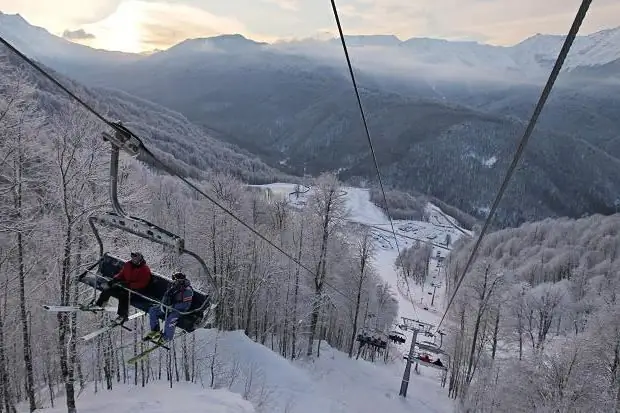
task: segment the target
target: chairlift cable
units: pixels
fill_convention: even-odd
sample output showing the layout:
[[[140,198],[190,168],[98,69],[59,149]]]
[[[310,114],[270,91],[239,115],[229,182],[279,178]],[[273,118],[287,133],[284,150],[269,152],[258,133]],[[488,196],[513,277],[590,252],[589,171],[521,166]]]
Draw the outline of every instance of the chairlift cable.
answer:
[[[383,199],[385,203],[386,213],[390,223],[392,232],[399,257],[401,257],[401,253],[398,241],[385,192],[384,187],[379,168],[378,163],[368,126],[366,117],[361,100],[357,83],[352,66],[346,43],[335,0],[331,0],[331,5],[341,41],[342,46],[345,56],[350,76],[352,82],[358,105],[370,151],[382,194]],[[403,271],[403,277],[407,286],[407,295],[417,316],[417,311],[411,295],[409,285]]]
[[[592,0],[583,0],[577,13],[552,70],[521,140],[495,199],[482,229],[459,279],[438,326],[437,329],[441,326],[453,302],[465,276],[473,262],[475,255],[479,248],[483,237],[486,232],[495,213],[502,197],[522,155],[547,100],[550,94],[564,62],[576,37],[580,27],[587,14],[590,4],[591,6]]]

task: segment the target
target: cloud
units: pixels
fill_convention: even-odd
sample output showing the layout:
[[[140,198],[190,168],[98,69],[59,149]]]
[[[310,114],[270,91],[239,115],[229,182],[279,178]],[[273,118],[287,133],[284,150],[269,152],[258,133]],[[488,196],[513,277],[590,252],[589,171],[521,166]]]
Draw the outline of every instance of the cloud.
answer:
[[[30,22],[60,35],[68,27],[80,27],[97,38],[88,40],[91,46],[139,52],[143,41],[146,48],[165,48],[186,38],[211,36],[226,33],[239,33],[258,41],[273,41],[279,38],[302,38],[312,36],[321,31],[336,33],[336,27],[329,2],[313,0],[142,0],[58,0],[54,2],[43,0],[0,0],[0,10],[11,13],[19,12]],[[345,34],[393,34],[402,39],[413,37],[433,37],[462,40],[474,40],[503,45],[514,44],[536,33],[563,34],[567,31],[582,0],[337,0]],[[620,25],[620,2],[616,0],[598,0],[593,3],[580,34]]]
[[[67,29],[63,32],[62,37],[68,40],[89,40],[94,39],[97,37],[91,33],[87,33],[84,29],[71,30]]]
[[[263,2],[268,3],[274,4],[280,7],[281,9],[289,11],[298,11],[300,6],[299,1],[300,0],[262,0]]]
[[[30,23],[42,26],[51,31],[58,32],[62,32],[66,27],[77,26],[81,26],[98,21],[105,18],[115,11],[123,0],[60,0],[56,1],[40,0],[0,0],[0,10],[9,13],[21,13]]]
[[[94,47],[129,52],[139,52],[156,49],[164,49],[189,38],[207,37],[221,34],[238,33],[259,40],[274,40],[251,31],[246,25],[236,18],[214,14],[201,8],[179,3],[174,4],[162,1],[126,0],[107,18],[94,24],[84,26],[85,30],[96,35],[97,39],[89,44]]]
[[[567,32],[578,8],[581,0],[454,0],[353,0],[340,7],[343,18],[343,25],[346,32],[386,34],[397,34],[400,38],[417,37],[434,37],[475,40],[487,39],[491,44],[513,44],[536,33],[546,33],[563,34]],[[620,19],[620,3],[616,0],[600,0],[592,6],[582,29],[582,33],[596,31],[606,27],[616,27]]]
[[[189,38],[205,37],[217,35],[224,33],[249,33],[247,27],[237,19],[219,16],[198,8],[184,5],[172,5],[165,3],[148,3],[135,1],[134,3],[141,8],[139,24],[140,40],[146,49],[157,48],[165,48]]]

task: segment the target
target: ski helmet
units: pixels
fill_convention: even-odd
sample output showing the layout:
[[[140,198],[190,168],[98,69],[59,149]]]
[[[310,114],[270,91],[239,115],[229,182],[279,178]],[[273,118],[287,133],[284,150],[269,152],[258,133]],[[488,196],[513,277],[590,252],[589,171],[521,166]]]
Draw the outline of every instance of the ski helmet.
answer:
[[[130,254],[132,262],[137,265],[143,260],[143,255],[139,252],[131,252]]]
[[[186,277],[184,273],[180,272],[176,272],[172,275],[172,279],[175,280],[182,280],[186,279]]]

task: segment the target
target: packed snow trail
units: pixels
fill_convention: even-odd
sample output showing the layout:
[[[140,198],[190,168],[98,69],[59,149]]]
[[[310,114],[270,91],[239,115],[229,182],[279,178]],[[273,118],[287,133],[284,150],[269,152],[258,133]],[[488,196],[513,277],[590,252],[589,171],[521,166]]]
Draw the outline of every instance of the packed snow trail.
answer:
[[[429,264],[426,283],[422,286],[416,285],[412,282],[406,283],[399,277],[394,264],[398,254],[389,219],[381,209],[371,202],[369,190],[355,187],[341,187],[346,193],[346,204],[349,211],[348,221],[373,227],[373,236],[377,250],[375,258],[375,265],[381,278],[390,284],[399,301],[399,317],[411,318],[437,325],[441,317],[441,310],[444,304],[445,274],[440,260],[446,257],[450,247],[434,246]],[[416,242],[413,238],[426,242],[432,242],[437,245],[445,244],[448,234],[451,239],[451,244],[464,235],[472,233],[457,226],[455,219],[442,212],[437,206],[429,203],[426,208],[430,215],[430,222],[410,220],[392,220],[401,251],[411,246]],[[299,208],[305,207],[308,196],[312,194],[312,190],[298,195],[289,195],[295,191],[295,185],[288,183],[263,184],[255,187],[269,188],[275,195],[288,198],[292,206]],[[410,344],[406,343],[401,348],[406,348]],[[433,290],[435,290],[435,297],[433,301]],[[436,289],[432,285],[439,285]]]
[[[254,386],[253,395],[266,394],[261,401],[261,412],[320,413],[375,413],[380,412],[401,413],[444,413],[453,411],[452,402],[441,387],[435,371],[422,370],[420,376],[413,372],[406,400],[398,395],[402,376],[402,363],[397,363],[369,362],[362,359],[349,359],[346,354],[331,347],[325,342],[321,342],[320,357],[309,360],[303,359],[291,361],[282,357],[267,347],[253,341],[241,331],[221,332],[214,330],[200,330],[195,333],[207,352],[211,352],[217,339],[219,366],[230,366],[237,362],[241,369],[239,381],[231,387],[232,391],[243,393],[246,389],[243,377],[251,374]],[[205,359],[210,359],[211,354],[205,354]]]

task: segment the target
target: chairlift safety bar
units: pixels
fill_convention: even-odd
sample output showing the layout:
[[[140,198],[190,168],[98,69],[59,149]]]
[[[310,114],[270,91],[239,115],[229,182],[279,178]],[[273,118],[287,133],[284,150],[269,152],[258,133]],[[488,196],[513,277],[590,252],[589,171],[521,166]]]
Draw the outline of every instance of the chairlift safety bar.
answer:
[[[138,218],[127,216],[121,216],[114,212],[106,212],[98,214],[92,214],[89,220],[110,227],[117,228],[135,235],[163,245],[169,246],[173,248],[177,254],[181,254],[184,250],[184,240],[172,233]]]

